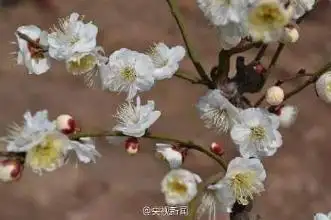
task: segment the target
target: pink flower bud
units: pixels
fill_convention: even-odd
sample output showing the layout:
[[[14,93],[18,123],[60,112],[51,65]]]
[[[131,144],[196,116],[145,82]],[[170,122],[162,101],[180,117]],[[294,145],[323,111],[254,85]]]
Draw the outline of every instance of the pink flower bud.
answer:
[[[80,130],[77,128],[77,124],[76,122],[73,118],[73,117],[69,115],[64,114],[59,116],[58,116],[56,120],[56,126],[58,130],[65,134],[70,134],[75,133],[73,132]]]
[[[23,166],[18,160],[11,159],[8,159],[0,161],[0,180],[4,182],[9,182],[16,181],[20,178],[24,167]]]
[[[134,154],[138,153],[139,149],[139,142],[138,138],[132,137],[128,138],[125,142],[125,148],[128,154],[132,155],[136,155]]]
[[[210,150],[214,153],[219,155],[223,155],[224,154],[224,150],[223,146],[215,142],[214,141],[211,145]]]

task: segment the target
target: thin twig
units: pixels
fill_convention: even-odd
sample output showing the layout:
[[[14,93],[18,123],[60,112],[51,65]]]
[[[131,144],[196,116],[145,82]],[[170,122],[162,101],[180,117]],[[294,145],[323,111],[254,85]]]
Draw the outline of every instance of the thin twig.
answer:
[[[261,47],[254,60],[256,61],[260,61],[264,55],[266,50],[268,46],[268,44],[263,44]]]
[[[22,33],[17,31],[16,33],[21,39],[25,40],[29,43],[30,43],[32,47],[36,48],[41,50],[41,52],[47,52],[48,50],[48,48],[40,44],[26,35]]]
[[[235,48],[229,50],[229,54],[233,55],[239,53],[245,52],[253,48],[257,48],[257,47],[261,46],[262,43],[260,42],[255,42],[253,43],[249,43],[239,47],[235,47]]]
[[[330,69],[331,69],[331,62],[329,62],[322,67],[315,73],[311,76],[310,77],[305,83],[295,88],[289,92],[285,94],[284,101],[288,99],[298,93],[304,89],[308,86],[316,82],[321,75]]]
[[[185,31],[183,22],[181,21],[179,9],[174,0],[166,0],[170,9],[170,11],[176,22],[181,34],[187,50],[188,55],[192,62],[198,73],[202,79],[204,81],[208,83],[208,87],[212,89],[214,86],[212,82],[206,73],[200,62],[199,62],[195,56],[193,49],[189,42]]]
[[[144,138],[172,142],[177,143],[182,147],[184,148],[196,150],[202,153],[203,153],[213,159],[219,164],[226,170],[227,166],[225,162],[220,158],[216,156],[217,155],[213,153],[199,145],[195,144],[192,142],[188,141],[184,141],[173,138],[165,137],[157,135],[146,134],[146,135],[141,138]],[[71,140],[76,140],[83,137],[99,137],[116,136],[125,137],[126,135],[119,133],[104,131],[106,132],[80,132],[69,136]]]
[[[188,77],[182,75],[178,73],[175,73],[174,76],[187,81],[193,84],[201,84],[205,85],[207,84],[202,81],[198,79],[192,79]]]
[[[277,80],[274,84],[274,86],[280,86],[285,83],[295,80],[300,78],[305,77],[313,76],[313,74],[308,74],[304,73],[303,75],[302,70],[301,68],[293,77],[290,77],[286,79],[281,80]],[[254,105],[254,107],[258,107],[264,100],[265,99],[265,95],[266,94],[262,95]]]

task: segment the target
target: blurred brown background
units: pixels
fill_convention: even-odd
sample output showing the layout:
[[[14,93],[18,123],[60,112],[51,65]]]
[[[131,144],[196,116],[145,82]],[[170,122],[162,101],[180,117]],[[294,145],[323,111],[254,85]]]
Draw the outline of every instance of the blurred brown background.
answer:
[[[85,130],[112,128],[114,124],[111,115],[115,113],[116,106],[124,100],[125,96],[87,89],[81,80],[73,78],[66,72],[63,64],[54,62],[51,71],[39,77],[28,75],[24,67],[14,65],[15,61],[9,53],[17,49],[8,43],[15,40],[14,32],[19,25],[36,24],[46,29],[56,22],[57,17],[63,17],[74,11],[86,15],[86,20],[93,20],[99,27],[99,42],[109,54],[114,50],[125,47],[137,50],[144,50],[153,42],[163,41],[169,45],[182,44],[181,37],[165,2],[161,0],[134,0],[130,1],[112,0],[59,0],[53,2],[57,9],[51,11],[38,8],[34,2],[28,1],[8,9],[2,8],[0,14],[0,100],[1,104],[0,125],[1,135],[5,135],[5,126],[12,121],[21,122],[23,113],[28,109],[34,111],[42,109],[48,109],[52,118],[62,113],[69,113],[79,120]],[[141,153],[133,157],[128,156],[122,146],[108,144],[100,139],[97,146],[103,156],[96,164],[75,166],[68,165],[57,171],[40,177],[26,169],[20,183],[0,184],[0,220],[106,220],[157,219],[159,218],[143,216],[141,211],[143,206],[163,205],[164,200],[160,190],[160,181],[167,170],[166,166],[152,156],[153,141],[143,141]],[[284,145],[275,156],[264,161],[268,174],[266,185],[267,191],[257,198],[254,212],[258,213],[266,220],[288,220],[292,219],[311,220],[314,212],[328,212],[331,208],[331,179],[330,172],[331,138],[330,107],[318,100],[310,87],[289,101],[301,109],[297,123],[291,129],[281,131],[284,135]],[[219,136],[205,129],[194,106],[199,98],[207,89],[175,78],[158,82],[152,90],[143,94],[143,100],[154,99],[158,108],[164,113],[152,128],[152,132],[191,140],[208,147],[213,140],[222,143],[226,146],[226,159],[230,158],[236,154],[228,138]],[[278,77],[288,77],[302,67],[312,71],[331,58],[331,4],[322,0],[319,9],[303,22],[300,39],[296,44],[290,46],[283,52],[274,75]],[[218,45],[214,30],[207,23],[193,0],[179,0],[191,40],[198,49],[203,65],[208,69],[215,64]],[[185,166],[205,177],[219,171],[219,167],[212,161],[200,154],[191,153]],[[184,70],[194,72],[191,64],[187,58],[181,66]],[[268,57],[265,62],[271,57],[275,47],[271,47],[267,52]],[[170,217],[162,217],[158,219],[175,219]],[[254,56],[254,51],[247,56]]]

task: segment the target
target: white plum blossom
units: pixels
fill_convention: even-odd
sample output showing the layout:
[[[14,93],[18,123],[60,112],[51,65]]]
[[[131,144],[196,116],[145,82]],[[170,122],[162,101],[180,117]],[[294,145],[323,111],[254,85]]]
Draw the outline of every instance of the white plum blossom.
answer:
[[[97,25],[92,24],[92,22],[84,23],[81,16],[77,13],[71,13],[70,17],[60,19],[58,26],[54,26],[52,32],[48,35],[49,51],[50,56],[55,59],[60,60],[66,60],[73,56],[76,53],[87,53],[92,51],[96,46],[96,38],[98,31]]]
[[[156,143],[156,150],[159,155],[165,160],[167,161],[171,169],[175,169],[180,167],[181,166],[183,161],[183,157],[181,153],[173,148],[173,146],[169,144]]]
[[[322,100],[327,103],[331,103],[331,71],[330,71],[321,75],[318,80],[317,80],[315,85],[316,91],[318,95],[318,97]]]
[[[161,183],[161,191],[164,193],[166,202],[169,205],[187,205],[196,195],[198,191],[197,184],[201,182],[201,178],[196,174],[184,169],[173,169],[164,177]]]
[[[278,117],[279,117],[280,125],[280,126],[284,128],[288,128],[292,125],[293,125],[297,117],[298,113],[298,108],[294,106],[288,105],[287,105],[283,107],[278,111],[280,111]]]
[[[1,139],[7,143],[7,151],[20,152],[27,152],[25,163],[29,167],[31,167],[34,172],[41,174],[45,171],[52,171],[64,165],[70,144],[70,140],[56,129],[55,123],[48,121],[48,113],[45,109],[44,111],[40,111],[33,115],[29,112],[24,113],[24,124],[20,126],[16,124],[10,128],[8,136]]]
[[[331,212],[327,213],[329,214],[317,213],[314,215],[314,220],[331,220]]]
[[[205,96],[201,97],[196,107],[199,109],[201,119],[205,122],[205,126],[208,128],[213,128],[217,130],[215,131],[222,132],[227,132],[233,125],[235,123],[239,113],[239,109],[238,109],[233,105],[229,102],[229,100],[222,95],[220,90],[217,89],[213,90],[209,90]]]
[[[145,133],[148,128],[160,117],[161,113],[160,111],[155,111],[155,104],[153,100],[149,100],[146,105],[141,105],[141,101],[139,95],[136,99],[136,106],[130,101],[120,106],[115,116],[114,117],[118,120],[118,124],[113,128],[114,131],[118,131],[128,136],[137,137],[142,137]]]
[[[253,199],[254,195],[258,195],[264,191],[264,182],[266,178],[266,173],[262,164],[259,159],[249,159],[238,157],[236,157],[229,163],[225,177],[220,180],[215,184],[208,187],[211,190],[215,190],[215,192],[218,202],[222,207],[222,209],[227,210],[227,212],[231,212],[233,205],[236,201],[242,205],[248,205],[251,199]]]
[[[155,68],[153,75],[156,80],[160,80],[168,78],[169,79],[170,78],[175,74],[179,67],[179,63],[184,57],[186,52],[184,47],[180,46],[177,46],[170,48],[166,45],[163,43],[158,43],[153,46],[149,51],[147,55],[151,58]]]
[[[228,50],[232,48],[237,46],[242,40],[243,38],[247,36],[247,33],[246,33],[241,25],[233,22],[229,22],[227,25],[221,26],[217,26],[217,30],[218,36],[219,41],[223,49]]]
[[[25,66],[28,70],[28,74],[34,74],[39,75],[46,72],[50,69],[50,60],[47,53],[46,53],[45,49],[48,45],[47,38],[47,32],[43,31],[38,27],[34,25],[30,25],[26,26],[22,26],[18,28],[15,34],[17,38],[18,44],[19,49],[17,53],[17,64]],[[29,42],[21,37],[20,34],[23,34],[31,40],[35,42],[36,44]]]
[[[231,22],[238,23],[240,23],[242,19],[242,15],[245,11],[249,3],[253,2],[254,1],[244,0],[197,0],[198,5],[204,14],[206,18],[207,18],[211,21],[210,22],[217,26],[222,25],[222,26],[226,25]]]
[[[316,0],[293,0],[292,4],[294,4],[293,18],[296,19],[300,18],[302,16],[307,12],[313,9],[314,3],[315,5]]]
[[[286,9],[284,5],[280,0],[260,0],[250,7],[247,15],[247,19],[245,19],[244,25],[247,31],[254,41],[262,41],[266,43],[280,40],[283,35],[283,31],[285,26],[289,23],[293,12],[293,7],[290,6]]]
[[[249,108],[240,112],[239,117],[239,122],[233,126],[230,133],[233,141],[238,147],[241,155],[246,158],[253,157],[272,156],[282,144],[282,137],[278,130],[279,126],[279,118],[263,109],[257,108]]]
[[[125,48],[121,48],[123,49],[118,50],[111,54],[109,58],[108,63],[100,66],[100,73],[102,85],[103,89],[115,92],[121,92],[123,91],[128,93],[127,100],[132,99],[138,92],[150,90],[154,84],[154,77],[153,75],[155,70],[154,65],[151,58],[147,55],[134,51]]]
[[[101,157],[101,155],[96,149],[94,141],[89,137],[85,137],[83,138],[79,138],[79,140],[73,141],[72,140],[70,146],[69,150],[71,150],[75,151],[76,154],[79,161],[84,163],[88,163],[92,162],[96,163],[96,157]]]

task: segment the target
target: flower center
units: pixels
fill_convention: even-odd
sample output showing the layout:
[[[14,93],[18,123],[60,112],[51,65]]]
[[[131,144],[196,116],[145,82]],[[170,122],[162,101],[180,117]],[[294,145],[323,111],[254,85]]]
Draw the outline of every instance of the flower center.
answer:
[[[186,185],[187,184],[182,183],[179,179],[175,178],[174,179],[168,182],[168,187],[170,190],[172,192],[182,195],[186,194],[188,189]]]
[[[69,64],[69,72],[71,72],[75,74],[85,73],[93,69],[96,64],[96,58],[92,55],[88,54],[76,60],[69,61],[68,66]]]
[[[265,137],[266,132],[265,128],[264,128],[261,126],[255,126],[257,127],[253,127],[252,126],[250,135],[251,139],[259,141],[264,139]]]
[[[216,0],[220,3],[226,5],[230,5],[231,4],[231,0]]]
[[[150,57],[151,58],[153,63],[156,68],[161,68],[167,65],[168,61],[169,62],[167,58],[163,56],[157,47],[158,46],[153,46],[155,47],[151,47],[148,53],[147,53]]]
[[[62,157],[63,156],[62,149],[62,144],[60,140],[57,140],[51,137],[46,137],[43,143],[40,144],[36,146],[29,151],[28,150],[27,159],[27,163],[33,168],[45,169],[54,167],[57,163]]]
[[[70,45],[72,46],[80,40],[78,37],[74,36],[70,39]]]
[[[120,106],[117,112],[114,116],[119,122],[120,123],[124,125],[128,125],[136,124],[139,122],[140,118],[139,116],[140,116],[135,107],[132,103],[128,102],[129,103],[125,103]]]
[[[331,93],[331,81],[327,83],[326,90],[327,92]]]
[[[132,82],[133,81],[136,79],[136,73],[134,69],[135,68],[133,68],[129,66],[128,66],[124,68],[120,71],[120,74],[123,78],[124,80]]]
[[[249,19],[252,24],[257,26],[261,26],[261,28],[273,29],[274,28],[283,27],[287,22],[287,18],[281,10],[279,5],[276,3],[264,3],[266,4],[262,4],[254,9],[249,15]]]
[[[256,187],[254,183],[256,176],[255,172],[249,171],[248,172],[236,174],[231,180],[231,187],[233,190],[237,202],[243,205],[247,205],[252,198],[253,198],[253,194],[258,192]]]

